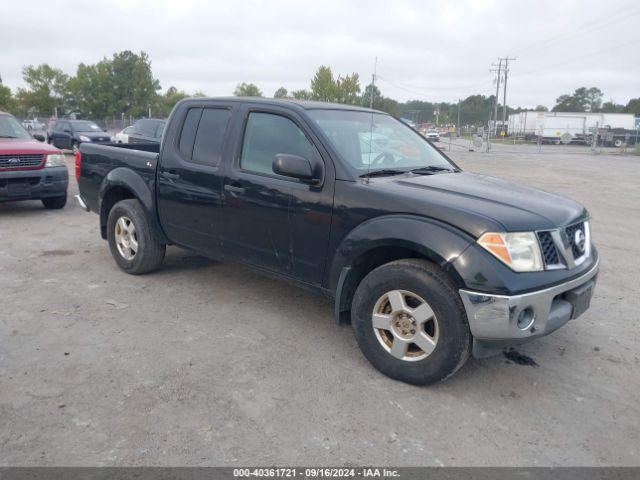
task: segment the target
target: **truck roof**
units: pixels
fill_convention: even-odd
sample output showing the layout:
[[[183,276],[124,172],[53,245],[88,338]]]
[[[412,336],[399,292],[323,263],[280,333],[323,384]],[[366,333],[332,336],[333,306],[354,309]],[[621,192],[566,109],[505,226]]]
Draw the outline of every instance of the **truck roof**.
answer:
[[[257,97],[242,97],[233,96],[229,97],[218,97],[196,98],[191,98],[187,100],[200,100],[227,101],[245,103],[262,103],[268,105],[296,105],[306,110],[323,109],[342,110],[346,110],[368,112],[372,112],[386,114],[386,113],[378,110],[352,105],[327,102],[290,99],[277,99]]]

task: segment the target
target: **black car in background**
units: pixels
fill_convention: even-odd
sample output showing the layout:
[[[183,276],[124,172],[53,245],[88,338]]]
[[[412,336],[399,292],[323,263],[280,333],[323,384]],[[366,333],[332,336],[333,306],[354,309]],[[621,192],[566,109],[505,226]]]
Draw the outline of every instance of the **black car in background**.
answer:
[[[128,143],[160,143],[166,123],[166,119],[140,119],[134,123],[132,130],[129,134]]]
[[[80,120],[58,119],[54,124],[50,132],[48,132],[48,142],[61,149],[68,149],[76,152],[80,144],[85,142],[100,143],[107,143],[111,142],[110,135],[95,123],[87,120]]]

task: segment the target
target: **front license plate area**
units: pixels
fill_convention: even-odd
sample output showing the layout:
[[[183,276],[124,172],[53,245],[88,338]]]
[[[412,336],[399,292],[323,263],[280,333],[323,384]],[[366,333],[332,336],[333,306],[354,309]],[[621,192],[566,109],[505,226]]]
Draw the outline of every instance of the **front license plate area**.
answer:
[[[27,196],[30,192],[30,188],[29,184],[25,181],[26,182],[9,182],[7,186],[7,191],[9,196]]]
[[[572,304],[573,310],[571,318],[574,319],[578,317],[582,314],[589,308],[595,285],[595,281],[591,280],[585,284],[565,294],[565,299]]]

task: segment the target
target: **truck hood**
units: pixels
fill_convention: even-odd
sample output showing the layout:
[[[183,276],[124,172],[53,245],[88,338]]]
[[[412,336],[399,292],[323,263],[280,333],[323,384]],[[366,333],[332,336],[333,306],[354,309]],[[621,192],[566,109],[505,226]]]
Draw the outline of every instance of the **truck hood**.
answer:
[[[78,136],[82,135],[87,137],[94,141],[99,140],[105,141],[109,141],[110,139],[110,134],[107,132],[103,132],[89,131],[87,132],[76,132]]]
[[[585,208],[572,200],[536,189],[488,176],[465,172],[414,176],[387,177],[379,184],[382,188],[393,190],[395,194],[403,197],[413,212],[432,217],[454,225],[476,237],[487,231],[526,231],[550,229],[565,225],[587,215]]]
[[[0,155],[34,154],[57,154],[61,153],[60,150],[48,144],[32,138],[22,139],[14,139],[0,138]]]

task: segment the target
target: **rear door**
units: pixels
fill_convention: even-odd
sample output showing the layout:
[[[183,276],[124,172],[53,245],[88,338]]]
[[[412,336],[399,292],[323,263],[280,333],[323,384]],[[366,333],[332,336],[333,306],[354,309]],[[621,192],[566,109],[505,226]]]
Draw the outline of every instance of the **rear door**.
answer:
[[[57,148],[64,149],[71,149],[73,141],[72,138],[72,132],[70,122],[64,120],[60,120],[55,123],[52,136],[52,141],[53,145]]]
[[[224,228],[221,232],[225,250],[238,260],[272,270],[311,284],[321,283],[331,222],[335,173],[331,160],[300,114],[285,108],[261,105],[256,107],[244,106],[239,114],[241,121],[239,138],[224,181]],[[276,154],[290,154],[316,159],[324,163],[325,177],[322,185],[312,186],[295,179],[278,175],[273,172],[272,164]]]
[[[223,226],[219,215],[222,205],[223,160],[227,154],[227,134],[232,118],[232,107],[224,105],[209,104],[205,105],[195,105],[185,109],[178,121],[182,124],[171,142],[165,142],[161,153],[157,176],[158,210],[162,225],[169,239],[178,244],[192,248],[215,256],[220,254],[220,237]]]

